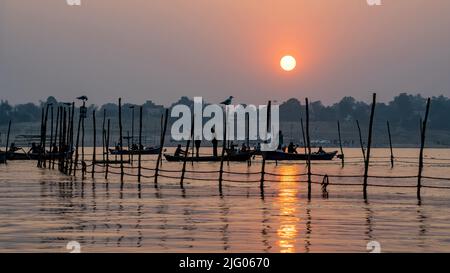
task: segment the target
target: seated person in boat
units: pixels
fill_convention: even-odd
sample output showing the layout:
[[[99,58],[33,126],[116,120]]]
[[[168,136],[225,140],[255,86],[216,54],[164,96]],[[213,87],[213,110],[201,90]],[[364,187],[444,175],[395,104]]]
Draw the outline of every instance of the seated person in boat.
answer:
[[[295,153],[296,154],[297,154],[296,147],[297,146],[292,143],[294,142],[290,142],[287,148],[287,152],[291,154]]]
[[[175,156],[177,157],[186,155],[186,151],[182,150],[181,145],[182,144],[178,144],[176,149],[174,155]]]
[[[36,145],[37,144],[33,142],[31,145],[31,147],[29,151],[27,151],[29,152],[27,153],[38,154],[40,150],[40,147]]]
[[[324,154],[327,153],[323,150],[322,146],[320,146],[317,152],[317,154]]]

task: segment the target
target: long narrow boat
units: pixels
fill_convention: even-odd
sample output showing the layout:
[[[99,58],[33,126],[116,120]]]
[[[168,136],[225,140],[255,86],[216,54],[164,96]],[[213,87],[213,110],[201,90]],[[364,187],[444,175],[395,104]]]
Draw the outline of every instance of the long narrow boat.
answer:
[[[262,156],[267,160],[285,161],[286,160],[305,160],[309,159],[307,154],[303,154],[287,153],[279,151],[265,151],[267,152],[262,152]],[[320,153],[311,153],[311,160],[331,160],[336,156],[337,152],[338,151],[332,151],[334,152]]]
[[[225,155],[223,160],[228,161],[234,161],[241,162],[250,160],[250,159],[252,155],[251,153],[237,153],[239,154]],[[188,161],[201,162],[214,162],[221,161],[221,156],[205,156],[195,157],[189,156],[185,159]],[[185,157],[186,156],[177,156],[165,154],[164,155],[167,161],[172,162],[180,162],[184,161]]]
[[[151,148],[146,148],[140,151],[138,150],[123,150],[109,149],[110,154],[115,155],[121,155],[119,154],[128,155],[139,155],[137,154],[141,153],[141,155],[146,155],[159,154],[161,150],[161,148],[159,147],[149,147]]]
[[[40,156],[43,159],[55,159],[55,160],[63,158],[69,158],[72,156],[73,152],[61,153],[47,153],[43,154],[35,153],[27,153],[21,152],[23,153],[17,152],[8,152],[7,159],[10,160],[38,160]]]

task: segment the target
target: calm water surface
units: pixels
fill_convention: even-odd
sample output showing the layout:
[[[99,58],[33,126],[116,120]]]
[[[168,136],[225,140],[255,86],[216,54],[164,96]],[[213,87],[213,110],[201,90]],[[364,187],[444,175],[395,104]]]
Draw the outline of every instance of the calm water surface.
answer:
[[[361,186],[344,186],[335,184],[361,183],[361,178],[330,178],[329,197],[323,198],[320,185],[314,183],[312,201],[306,199],[307,184],[296,182],[307,178],[292,176],[306,171],[304,163],[269,163],[265,170],[278,175],[266,176],[271,182],[265,182],[264,197],[259,190],[258,175],[229,175],[224,177],[240,182],[224,182],[222,196],[218,190],[217,174],[199,173],[186,173],[187,177],[203,178],[207,181],[186,181],[184,189],[180,188],[178,179],[160,177],[156,188],[153,178],[144,178],[139,187],[136,177],[126,176],[122,190],[119,176],[112,174],[107,182],[99,172],[94,180],[68,177],[55,170],[36,169],[35,162],[19,161],[0,166],[0,251],[29,252],[67,252],[66,245],[71,240],[79,241],[82,252],[367,252],[367,243],[374,240],[380,243],[382,252],[450,252],[450,190],[423,189],[423,201],[419,204],[415,196],[415,188],[390,188],[370,186],[368,201],[363,200]],[[387,159],[388,149],[375,149],[370,175],[391,176],[416,175],[418,149],[396,149],[397,163],[392,170]],[[359,149],[346,149],[346,166],[342,168],[339,160],[312,164],[313,173],[349,175],[364,173]],[[428,149],[426,153],[425,175],[450,178],[450,150],[438,150]],[[261,165],[258,159],[250,166],[240,163],[225,164],[225,170],[248,173],[260,171]],[[416,179],[371,178],[369,184],[400,185],[415,186]],[[188,163],[187,170],[218,170],[220,163]],[[423,179],[426,185],[450,186],[450,181]],[[181,164],[164,162],[162,169],[179,171]],[[154,168],[155,156],[145,156],[144,166]],[[153,175],[152,171],[144,169],[144,175]],[[164,172],[168,176],[179,176],[175,173]],[[314,181],[320,182],[323,178],[315,176]],[[135,169],[127,169],[127,173],[136,173]]]

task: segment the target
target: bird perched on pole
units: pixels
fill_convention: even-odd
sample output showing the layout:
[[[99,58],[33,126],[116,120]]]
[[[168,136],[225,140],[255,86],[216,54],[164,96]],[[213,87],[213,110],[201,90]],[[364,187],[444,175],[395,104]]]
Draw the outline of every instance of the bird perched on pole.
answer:
[[[224,101],[219,104],[227,105],[230,105],[232,101],[232,100],[234,97],[233,96],[229,96],[229,98],[228,98]]]
[[[86,96],[81,96],[79,97],[76,98],[83,101],[87,101],[88,99],[88,97]]]

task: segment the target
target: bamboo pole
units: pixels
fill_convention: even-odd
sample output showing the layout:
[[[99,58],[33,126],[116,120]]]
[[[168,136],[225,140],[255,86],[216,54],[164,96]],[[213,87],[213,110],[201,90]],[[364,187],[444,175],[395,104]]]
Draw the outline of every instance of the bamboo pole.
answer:
[[[44,158],[43,163],[43,167],[46,168],[46,162],[45,151],[46,145],[47,127],[48,116],[49,108],[49,104],[47,104],[46,107],[45,115],[44,119],[44,123],[43,136],[44,134],[43,142]]]
[[[67,123],[67,110],[64,106],[63,110],[64,112],[64,116],[62,125],[62,141],[60,153],[60,164],[61,172],[65,173],[65,157],[66,157],[65,153],[67,149],[66,145]]]
[[[95,174],[96,156],[96,112],[97,111],[93,110],[92,119],[93,117],[93,147],[92,164],[92,177],[94,180]]]
[[[341,136],[340,123],[341,122],[337,121],[338,131],[339,143],[341,155],[342,168],[344,167],[345,163],[344,158],[344,154],[343,149]]]
[[[49,148],[51,154],[52,145],[53,141],[53,137],[54,121],[54,108],[52,104],[50,118],[51,119],[50,124],[50,144],[49,142],[50,150]],[[50,156],[48,159],[49,162],[48,167],[50,169],[52,165],[52,159]]]
[[[76,142],[75,157],[73,169],[73,176],[76,176],[76,172],[78,164],[79,154],[79,149],[80,135],[81,123],[82,117],[81,110],[82,108],[80,107],[78,124],[77,131]]]
[[[154,181],[155,185],[157,188],[159,170],[160,162],[162,158],[162,153],[164,145],[165,138],[167,125],[168,119],[169,109],[166,109],[165,112],[164,120],[164,124],[161,137],[160,147],[161,147],[159,152],[156,164]]]
[[[387,121],[387,128],[389,140],[390,150],[390,154],[391,168],[394,168],[394,157],[392,143],[391,133],[389,121]]]
[[[369,124],[369,131],[368,136],[367,151],[365,163],[364,177],[363,190],[363,195],[364,199],[367,199],[367,189],[368,173],[370,162],[370,156],[372,139],[373,123],[374,116],[375,112],[376,100],[376,93],[374,93],[373,96],[373,100],[371,108],[371,112]]]
[[[131,137],[131,147],[129,144],[129,150],[133,148],[134,144],[134,125],[135,113],[134,108],[135,110],[135,106],[134,105],[130,107],[132,110],[132,120]],[[133,153],[130,153],[131,164],[133,165],[134,160],[133,159]]]
[[[361,130],[360,125],[358,120],[356,120],[357,128],[358,128],[359,140],[362,153],[363,157],[364,162],[366,159],[365,151],[363,143]]]
[[[102,159],[105,165],[105,152],[108,152],[105,147],[106,143],[106,131],[105,127],[106,117],[106,109],[104,109],[103,113],[102,130]]]
[[[74,146],[74,125],[75,107],[75,102],[72,102],[72,107],[71,105],[72,111],[72,112],[70,124],[71,124],[70,127],[70,165],[69,174],[73,173],[72,172],[73,164],[73,156],[72,154]]]
[[[139,111],[139,138],[138,157],[138,182],[141,182],[141,178],[142,172],[141,174],[142,161],[141,163],[142,150],[143,146],[142,145],[142,129],[143,119],[143,108],[144,107],[140,106]],[[139,190],[140,188],[140,183],[139,185]]]
[[[423,154],[425,143],[427,124],[431,100],[432,99],[428,98],[426,108],[424,120],[423,120],[421,128],[421,142],[419,158],[418,183],[417,181],[417,199],[421,201],[421,189],[422,185],[421,183],[423,168]]]
[[[65,152],[63,159],[63,170],[64,174],[67,174],[67,169],[69,146],[70,131],[70,127],[71,111],[69,107],[67,109],[67,119],[65,119],[64,124],[64,144],[65,142],[64,149],[64,154]]]
[[[120,97],[118,101],[118,105],[119,125],[119,145],[120,161],[121,179],[121,190],[123,187],[124,170],[123,155],[123,146],[122,121],[122,112],[121,99]]]
[[[221,157],[219,173],[219,192],[222,197],[223,192],[222,190],[223,172],[224,159],[225,155],[227,139],[227,119],[225,116],[223,124],[223,137],[222,146]],[[227,112],[227,110],[224,111]]]
[[[187,141],[186,148],[186,152],[184,156],[182,171],[180,179],[180,186],[183,190],[184,188],[184,181],[186,166],[187,159],[188,155],[188,152],[190,145],[191,138],[193,142],[194,140],[194,127],[195,122],[194,118],[194,114],[192,114],[191,121],[191,130],[190,137]]]
[[[84,153],[84,149],[85,131],[85,118],[83,117],[81,121],[82,131],[81,147],[82,169],[82,177],[84,180],[85,176],[86,166],[85,162]],[[85,103],[83,100],[83,107],[85,107]]]
[[[108,119],[107,124],[107,128],[106,145],[106,166],[105,175],[105,179],[108,179],[109,165],[109,152],[110,134],[110,119]]]
[[[250,124],[250,114],[248,113],[246,113],[246,141],[247,151],[250,151],[250,134],[249,130]],[[251,158],[247,161],[247,165],[250,166],[251,166]]]
[[[304,129],[303,118],[301,118],[301,128],[303,140],[304,148],[304,152],[306,156],[307,153],[307,149],[306,138]]]
[[[266,133],[271,132],[273,138],[275,135],[276,134],[280,133],[278,132],[272,132],[271,127],[270,121],[271,115],[271,102],[270,100],[268,101],[267,110],[266,131]],[[262,164],[261,166],[261,170],[260,187],[261,195],[264,196],[264,189],[265,171],[265,162],[266,164],[265,156],[263,156]],[[278,137],[277,138],[279,141]]]
[[[40,137],[39,153],[37,167],[41,168],[42,167],[41,163],[42,157],[42,150],[44,149],[43,144],[43,132],[44,114],[44,108],[42,108],[41,111],[41,120]]]
[[[50,148],[52,163],[52,169],[54,169],[55,165],[55,158],[52,152],[53,152],[53,145],[57,146],[56,145],[58,139],[59,133],[59,126],[61,115],[61,110],[59,106],[57,108],[57,114],[55,127],[55,131],[54,136],[53,143],[51,143],[51,150]]]
[[[5,163],[7,163],[8,159],[8,154],[9,144],[10,136],[11,126],[12,120],[10,120],[8,125],[7,138],[6,143],[5,154],[6,158],[5,159]]]
[[[306,118],[306,133],[307,149],[308,153],[307,154],[307,173],[308,191],[308,200],[312,199],[311,198],[311,151],[309,127],[309,103],[308,98],[305,98]]]

